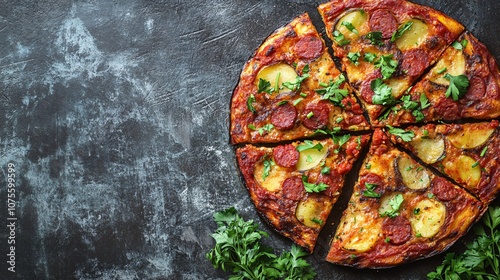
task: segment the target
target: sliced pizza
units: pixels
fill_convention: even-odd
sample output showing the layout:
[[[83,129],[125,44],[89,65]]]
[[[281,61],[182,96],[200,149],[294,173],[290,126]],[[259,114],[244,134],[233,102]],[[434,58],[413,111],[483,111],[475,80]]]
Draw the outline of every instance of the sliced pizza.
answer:
[[[355,89],[368,114],[372,126],[380,126],[377,121],[380,115],[388,108],[394,105],[419,76],[434,63],[446,48],[463,32],[464,28],[461,24],[444,14],[429,7],[419,5],[403,0],[335,0],[318,6],[319,11],[325,24],[327,34],[333,43],[334,55],[340,59],[345,70],[351,86]]]
[[[487,48],[467,31],[447,49],[439,60],[425,76],[392,108],[382,115],[381,123],[396,126],[403,124],[422,122],[459,120],[463,118],[484,119],[492,119],[500,116],[500,73],[494,57],[488,52]]]
[[[367,143],[370,137],[366,135],[360,136],[349,136],[348,134],[324,140],[309,140],[279,145],[272,148],[268,147],[258,147],[248,144],[236,150],[237,161],[251,198],[258,212],[271,227],[284,236],[289,238],[294,242],[312,252],[320,231],[329,215],[332,207],[339,195],[344,184],[344,177],[351,169],[361,150]]]
[[[346,130],[351,131],[367,130],[369,126],[363,115],[363,111],[353,94],[343,75],[336,67],[328,52],[324,42],[312,24],[308,15],[303,14],[268,37],[256,51],[253,56],[245,65],[232,97],[230,115],[231,122],[230,129],[231,140],[232,144],[249,143],[274,143],[286,140],[294,140],[314,135],[317,129],[336,131]]]
[[[400,144],[413,153],[425,163],[431,165],[441,172],[446,175],[478,197],[483,203],[488,204],[494,199],[500,190],[500,129],[498,120],[488,122],[461,124],[429,124],[419,127],[410,127],[405,130],[399,129],[395,132],[404,133],[407,137],[403,137],[397,133],[391,136],[391,140]]]
[[[464,235],[483,210],[483,204],[463,189],[440,177],[418,163],[407,154],[397,149],[382,130],[376,129],[373,135],[371,147],[367,157],[363,163],[358,179],[347,207],[342,216],[326,260],[338,264],[364,268],[380,268],[393,266],[430,256],[441,252],[450,246],[459,238]]]

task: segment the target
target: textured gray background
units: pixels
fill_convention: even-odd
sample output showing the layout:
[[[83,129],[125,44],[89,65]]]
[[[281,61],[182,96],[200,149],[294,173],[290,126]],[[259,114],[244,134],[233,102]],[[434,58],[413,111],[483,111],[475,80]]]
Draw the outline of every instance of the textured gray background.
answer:
[[[244,217],[261,223],[240,180],[228,136],[228,116],[230,97],[244,63],[267,35],[304,11],[308,11],[322,32],[323,28],[315,7],[323,1],[272,1],[268,0],[178,1],[61,1],[10,1],[0,0],[0,278],[37,279],[210,279],[227,278],[227,274],[214,270],[204,255],[214,245],[210,235],[216,226],[212,219],[214,212],[234,205]],[[496,58],[500,59],[500,22],[498,16],[500,2],[495,0],[417,0],[444,11],[460,21],[491,49]],[[393,269],[372,271],[335,266],[324,262],[329,233],[323,233],[314,255],[307,257],[319,274],[318,279],[421,279],[443,259],[442,255]],[[15,163],[17,204],[16,255],[16,274],[7,271],[7,163]],[[265,244],[275,247],[278,254],[292,244],[263,226],[270,234]],[[339,212],[344,205],[337,205],[335,211]]]

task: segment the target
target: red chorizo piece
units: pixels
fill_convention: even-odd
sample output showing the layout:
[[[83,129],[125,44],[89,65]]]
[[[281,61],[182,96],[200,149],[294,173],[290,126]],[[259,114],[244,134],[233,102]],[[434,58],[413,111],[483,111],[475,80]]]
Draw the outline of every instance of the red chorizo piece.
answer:
[[[330,108],[324,102],[320,102],[315,104],[313,103],[307,105],[304,112],[303,121],[304,126],[310,129],[318,129],[322,128],[327,125],[329,118],[329,114]]]
[[[392,218],[385,218],[382,224],[382,229],[387,239],[386,240],[392,244],[397,245],[403,244],[410,239],[412,229],[410,223],[407,218],[401,215],[396,216],[398,217]]]
[[[293,145],[289,144],[285,145],[283,145],[275,147],[273,151],[273,157],[276,164],[283,167],[291,167],[295,166],[298,162],[299,158],[299,153]]]
[[[475,76],[470,79],[469,84],[469,88],[467,92],[464,96],[465,101],[466,100],[473,101],[478,101],[482,100],[486,92],[486,85],[483,79],[479,77]]]
[[[460,118],[461,114],[460,109],[458,104],[450,98],[447,98],[443,97],[443,98],[439,100],[437,104],[433,107],[437,115],[442,117],[442,119],[447,120],[455,120]]]
[[[276,108],[272,113],[270,119],[271,122],[277,130],[289,130],[293,128],[298,114],[296,109],[293,105],[289,103],[286,103],[282,105],[277,107]]]
[[[300,199],[303,195],[305,191],[305,189],[301,178],[297,176],[292,177],[288,178],[283,182],[282,187],[282,189],[283,197],[289,199],[296,201],[300,200]]]
[[[404,52],[403,57],[403,61],[401,67],[409,76],[417,76],[423,72],[429,65],[429,57],[425,50],[420,49],[416,48],[417,49],[411,49]]]
[[[398,25],[397,21],[393,15],[387,10],[383,9],[379,9],[374,11],[371,15],[369,20],[369,24],[371,31],[378,31],[382,32],[382,37],[385,39],[391,38],[393,32],[397,30]]]
[[[300,39],[294,46],[294,51],[300,58],[311,59],[315,59],[319,57],[322,53],[323,51],[323,42],[319,38],[312,36],[307,36],[305,37]]]
[[[455,199],[458,194],[457,190],[456,190],[452,184],[445,179],[440,177],[437,177],[432,180],[431,185],[432,192],[439,200],[444,201],[449,201]]]

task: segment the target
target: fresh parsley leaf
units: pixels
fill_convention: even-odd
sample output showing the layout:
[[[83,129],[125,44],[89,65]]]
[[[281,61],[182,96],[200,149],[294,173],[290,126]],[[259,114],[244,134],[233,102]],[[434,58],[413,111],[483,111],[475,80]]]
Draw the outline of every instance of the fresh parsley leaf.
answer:
[[[488,146],[485,146],[481,152],[480,155],[480,157],[484,157],[485,156],[488,149]]]
[[[214,219],[217,223],[218,227],[212,235],[215,241],[215,246],[206,255],[207,259],[211,262],[214,268],[220,268],[224,271],[233,273],[228,279],[313,279],[316,274],[311,266],[303,257],[308,255],[302,248],[294,244],[289,252],[283,252],[279,257],[273,253],[273,249],[261,244],[262,237],[268,237],[267,233],[259,229],[258,225],[252,220],[246,221],[240,216],[234,208],[230,208],[214,214]]]
[[[275,89],[271,87],[271,83],[267,80],[260,78],[258,84],[258,93],[265,93],[272,94],[274,90]]]
[[[467,89],[469,85],[469,81],[467,77],[468,76],[463,75],[453,76],[447,73],[444,77],[445,79],[449,80],[450,83],[448,88],[445,93],[445,95],[448,99],[451,96],[453,100],[458,101],[467,91]]]
[[[335,144],[339,146],[338,147],[335,151],[335,153],[338,153],[343,145],[348,142],[350,138],[350,134],[345,134],[343,135],[332,135],[332,138]]]
[[[310,77],[309,70],[309,65],[305,65],[302,71],[302,75],[296,77],[295,81],[289,82],[284,82],[282,85],[287,88],[293,91],[297,91],[300,87],[302,82],[306,79]]]
[[[322,99],[329,100],[335,105],[343,108],[342,99],[348,95],[348,90],[346,89],[340,89],[340,86],[345,82],[345,78],[343,74],[340,74],[334,81],[330,80],[328,84],[322,83],[319,84],[323,87],[315,90],[318,94],[322,95]]]
[[[379,185],[370,183],[365,183],[366,190],[362,192],[362,195],[366,197],[373,198],[380,198],[382,194],[375,192],[375,188]]]
[[[392,94],[392,88],[385,84],[382,79],[378,78],[372,81],[370,85],[372,90],[373,90],[374,94],[372,97],[372,103],[374,104],[388,106],[392,105],[397,102]]]
[[[316,145],[313,141],[309,140],[305,140],[303,144],[297,146],[296,149],[299,152],[305,151],[306,150],[315,149],[319,151],[320,151],[323,149],[323,145],[320,143],[316,143]]]
[[[467,46],[468,42],[465,38],[464,40],[460,41],[461,42],[456,41],[452,43],[452,45],[455,49],[460,50],[462,50]]]
[[[403,129],[399,128],[395,128],[391,126],[387,126],[388,128],[388,132],[396,136],[400,137],[403,141],[408,142],[412,141],[412,140],[415,136],[414,132],[412,131],[406,131]]]
[[[275,165],[274,161],[266,158],[263,162],[264,169],[262,175],[262,179],[264,182],[267,177],[268,177],[272,167],[273,166]]]
[[[358,61],[361,55],[360,56],[360,52],[349,52],[347,55],[347,57],[353,64],[357,66],[358,64],[359,66],[359,61]]]
[[[258,129],[258,132],[260,136],[264,135],[264,133],[269,132],[274,128],[274,125],[272,124],[265,124],[264,126]]]
[[[336,30],[333,32],[334,40],[339,46],[344,46],[350,43],[350,40],[346,39],[345,37],[340,31]]]
[[[411,29],[411,27],[413,24],[413,22],[411,21],[409,21],[407,22],[401,26],[395,31],[394,32],[391,37],[391,42],[393,42],[402,37],[405,32]]]
[[[329,188],[329,185],[325,184],[326,183],[321,182],[317,184],[311,183],[308,182],[308,177],[305,175],[302,176],[302,181],[304,185],[305,190],[310,193],[313,192],[318,193],[323,191]]]
[[[359,33],[354,26],[353,24],[352,26],[352,23],[344,21],[342,23],[343,27],[344,26],[350,31],[354,33],[355,34],[359,34]]]
[[[249,94],[251,95],[247,98],[247,107],[252,113],[256,113],[256,109],[254,108],[253,104],[255,101],[255,96],[253,94]]]
[[[420,109],[425,109],[432,105],[430,104],[428,99],[425,94],[425,93],[422,92],[420,96]]]
[[[442,74],[446,72],[447,71],[447,67],[445,67],[441,69],[436,72],[438,74]]]
[[[327,166],[323,167],[321,170],[321,174],[330,174],[331,168]]]
[[[311,221],[317,224],[322,225],[323,225],[323,221],[321,219],[314,217],[310,219],[312,220]]]
[[[365,37],[370,40],[371,44],[379,46],[381,46],[383,45],[382,36],[382,32],[378,31],[373,31],[369,33],[365,35]]]
[[[380,56],[378,60],[376,60],[374,64],[375,68],[379,68],[381,71],[384,80],[389,79],[395,71],[398,65],[398,61],[393,59],[393,54],[388,54],[390,55],[384,55]]]
[[[373,53],[365,53],[364,56],[364,60],[371,63],[375,61],[376,58],[377,60],[377,55]]]
[[[386,211],[379,216],[383,217],[387,217],[394,218],[398,216],[400,208],[404,200],[403,195],[399,193],[399,194],[396,195],[389,200],[389,206],[391,206],[391,210]]]

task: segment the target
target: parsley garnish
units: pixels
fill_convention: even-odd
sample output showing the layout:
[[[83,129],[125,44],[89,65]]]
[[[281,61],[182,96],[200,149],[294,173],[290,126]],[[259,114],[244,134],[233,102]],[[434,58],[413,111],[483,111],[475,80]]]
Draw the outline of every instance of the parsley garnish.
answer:
[[[274,127],[274,125],[272,124],[265,124],[264,126],[258,129],[258,131],[259,135],[263,136],[265,132],[270,132]]]
[[[442,74],[447,71],[447,67],[445,67],[437,71],[437,74]]]
[[[500,207],[496,206],[491,206],[482,219],[483,226],[475,227],[476,239],[466,245],[467,249],[462,253],[458,254],[453,253],[447,253],[443,262],[433,271],[427,274],[427,279],[432,280],[457,279],[500,279],[500,267],[499,263],[500,247],[500,231],[498,228],[500,224]]]
[[[372,81],[370,85],[372,90],[373,90],[374,94],[372,97],[372,103],[374,104],[388,106],[392,105],[397,102],[392,94],[392,88],[385,84],[382,79],[378,78]]]
[[[254,108],[253,104],[255,101],[255,96],[252,94],[251,93],[247,100],[247,107],[252,113],[256,113],[256,109]]]
[[[379,46],[381,46],[383,45],[382,38],[382,32],[378,31],[374,31],[367,34],[366,33],[366,38],[370,40],[371,44]]]
[[[375,60],[377,57],[377,55],[373,53],[365,53],[364,56],[364,60],[371,63],[371,62],[375,61]]]
[[[344,21],[342,23],[343,27],[344,26],[350,31],[354,33],[355,34],[359,34],[358,32],[352,23]]]
[[[365,189],[362,193],[363,196],[371,198],[380,198],[381,196],[382,195],[374,191],[375,189],[378,185],[376,184],[369,183],[365,183],[366,191]]]
[[[323,167],[321,170],[321,174],[328,174],[326,175],[330,174],[331,168],[327,166]]]
[[[412,140],[415,136],[414,132],[412,131],[406,131],[403,129],[399,128],[395,128],[391,126],[386,126],[389,128],[388,131],[390,133],[401,138],[403,141],[408,142],[412,141]]]
[[[305,175],[302,176],[302,181],[304,185],[305,190],[310,193],[313,192],[318,193],[323,191],[329,188],[329,185],[326,184],[322,182],[318,183],[320,184],[309,183],[308,181],[308,177]]]
[[[309,72],[309,65],[305,65],[302,71],[302,75],[296,77],[295,81],[289,82],[284,82],[282,85],[287,88],[293,91],[297,91],[300,87],[302,82],[303,81],[309,77],[310,77]]]
[[[329,80],[331,81],[327,84],[321,82],[318,84],[324,88],[317,89],[315,90],[318,94],[322,95],[322,99],[327,99],[331,101],[334,105],[338,106],[343,107],[342,101],[344,97],[348,96],[348,90],[346,89],[341,89],[339,88],[341,84],[345,82],[345,78],[343,74],[340,74],[335,81]]]
[[[445,79],[449,80],[450,83],[448,88],[445,93],[445,95],[448,99],[451,96],[454,101],[458,101],[467,91],[467,89],[469,85],[469,81],[467,77],[468,76],[463,75],[453,76],[447,73],[444,77]]]
[[[275,89],[271,87],[271,83],[268,81],[264,79],[260,78],[258,84],[258,93],[262,93],[264,92],[270,94],[272,94]]]
[[[480,155],[480,157],[484,157],[488,149],[488,146],[485,146],[481,152]]]
[[[321,219],[314,217],[310,219],[312,220],[311,221],[317,224],[322,225],[323,225],[323,221]]]
[[[384,80],[389,79],[395,71],[398,65],[398,61],[391,58],[393,58],[393,54],[388,54],[390,55],[384,55],[380,56],[378,60],[376,60],[374,64],[375,68],[379,68],[381,71]]]
[[[390,199],[389,202],[388,202],[392,209],[393,210],[391,210],[386,211],[379,216],[383,217],[387,217],[394,218],[398,216],[400,208],[404,200],[403,197],[403,195],[399,193]]]
[[[339,46],[344,46],[350,43],[350,40],[346,39],[345,37],[340,31],[336,30],[333,32],[334,40]]]
[[[267,233],[259,229],[257,224],[252,220],[246,221],[240,216],[234,208],[230,208],[214,214],[214,219],[218,226],[215,232],[211,235],[215,241],[215,247],[210,250],[206,255],[207,259],[211,262],[214,268],[220,268],[224,271],[229,271],[233,274],[228,278],[233,279],[313,279],[316,274],[308,262],[302,258],[308,255],[302,248],[294,244],[291,248],[290,252],[284,252],[279,256],[275,255],[272,248],[262,245],[260,241],[262,237],[268,237]]]
[[[320,143],[314,144],[314,142],[310,140],[306,140],[305,139],[304,144],[300,145],[297,146],[296,149],[299,153],[300,152],[311,149],[315,149],[319,151],[320,151],[323,149],[323,145]]]
[[[332,140],[333,138],[334,143],[338,145],[338,147],[335,151],[335,153],[338,153],[343,145],[348,142],[350,138],[350,134],[345,134],[340,136],[336,135],[332,135]]]
[[[359,62],[358,61],[360,57],[360,52],[349,52],[347,55],[347,57],[353,64],[357,66],[358,64],[359,66]]]
[[[391,42],[393,42],[397,39],[401,38],[406,31],[410,30],[412,25],[413,25],[413,22],[409,21],[404,24],[393,33],[391,37]]]
[[[456,41],[452,43],[452,45],[455,49],[459,50],[463,50],[467,45],[468,43],[469,42],[465,39],[460,42]]]
[[[267,177],[268,177],[271,170],[272,166],[276,165],[275,164],[273,160],[270,160],[266,158],[263,162],[264,169],[262,175],[262,179],[264,182]]]

